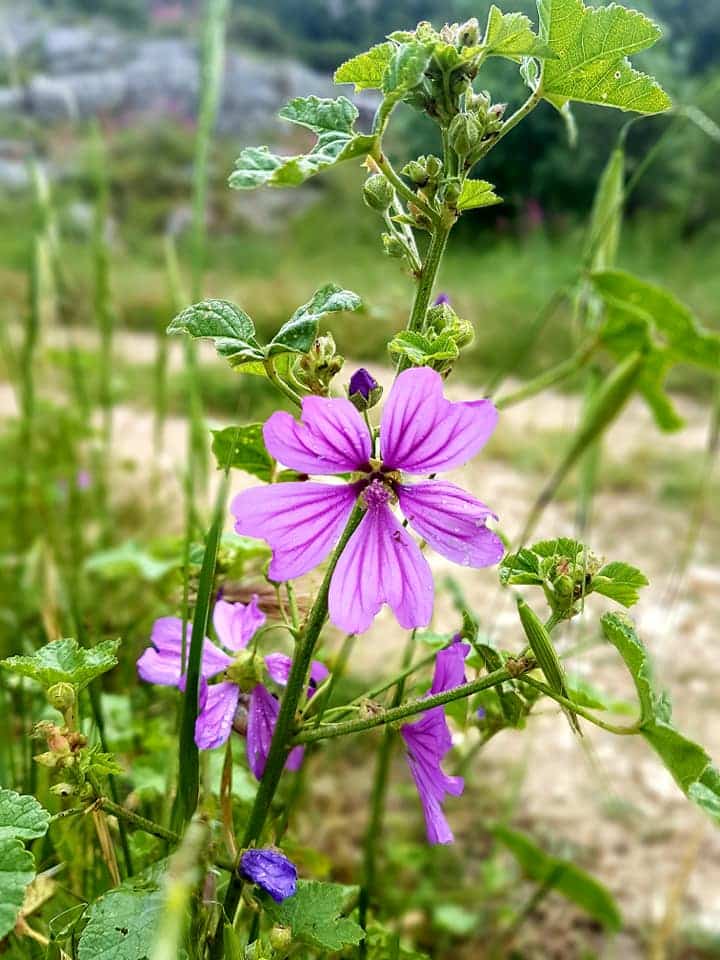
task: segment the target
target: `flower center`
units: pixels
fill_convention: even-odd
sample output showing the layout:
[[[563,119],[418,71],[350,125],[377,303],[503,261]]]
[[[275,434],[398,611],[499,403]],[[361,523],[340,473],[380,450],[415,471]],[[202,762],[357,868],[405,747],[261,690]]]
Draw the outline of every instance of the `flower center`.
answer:
[[[364,490],[362,494],[362,498],[365,504],[368,509],[377,509],[386,504],[394,498],[393,492],[388,484],[375,477]]]

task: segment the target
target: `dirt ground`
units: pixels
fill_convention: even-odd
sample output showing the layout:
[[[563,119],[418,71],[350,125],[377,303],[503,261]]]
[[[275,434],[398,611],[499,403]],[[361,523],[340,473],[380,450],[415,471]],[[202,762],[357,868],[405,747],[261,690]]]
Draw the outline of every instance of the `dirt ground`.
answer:
[[[616,896],[626,921],[625,933],[610,942],[597,942],[598,956],[615,960],[674,957],[665,945],[675,929],[720,933],[720,833],[686,800],[649,748],[639,738],[615,737],[585,723],[584,742],[573,736],[561,715],[546,706],[523,733],[503,732],[485,748],[473,777],[473,790],[507,797],[518,788],[512,822],[531,831],[540,843],[549,839],[602,880]],[[652,581],[633,613],[641,635],[653,653],[658,680],[671,691],[676,724],[720,761],[720,710],[715,692],[720,682],[720,658],[715,654],[720,623],[720,531],[711,525],[702,528],[687,572],[679,579],[675,564],[687,534],[689,518],[679,507],[669,507],[653,495],[652,476],[645,485],[598,495],[590,544],[597,554],[639,565]],[[510,539],[519,534],[531,501],[545,478],[541,473],[514,465],[506,449],[532,440],[544,431],[571,431],[578,417],[578,399],[547,393],[502,413],[497,430],[502,450],[493,454],[493,445],[453,478],[496,510]],[[642,404],[631,404],[606,440],[606,456],[621,465],[659,450],[681,463],[687,455],[702,453],[706,440],[708,410],[689,401],[678,401],[688,425],[678,435],[660,435]],[[151,467],[162,470],[169,497],[181,498],[175,468],[185,457],[185,423],[178,418],[168,421],[164,462],[152,464],[152,415],[126,406],[116,409],[114,433],[117,461],[136,461],[138,479]],[[521,646],[512,593],[498,589],[496,572],[462,569],[435,555],[428,557],[438,578],[452,573],[495,641],[506,647]],[[530,956],[570,959],[583,956],[573,939],[578,916],[562,901],[549,897],[527,935],[543,943]],[[355,649],[351,670],[373,681],[399,659],[403,635],[385,611]],[[633,698],[628,677],[614,651],[599,645],[572,664],[572,669],[620,697]],[[537,538],[573,534],[573,503],[553,503],[537,528]],[[460,842],[470,841],[476,824],[466,797],[448,804],[448,816]],[[135,335],[122,340],[119,348],[139,362],[152,347],[151,340]],[[567,627],[564,642],[570,644],[593,632],[589,615]],[[449,601],[442,599],[436,611],[435,628],[451,629]],[[447,391],[454,398],[472,399],[478,393],[456,381]],[[0,383],[0,411],[11,413],[14,403],[12,391]],[[360,795],[367,791],[369,770],[354,774]],[[236,489],[252,481],[238,474],[234,483]],[[609,604],[594,600],[589,606],[596,612]],[[127,486],[122,496],[135,495]]]

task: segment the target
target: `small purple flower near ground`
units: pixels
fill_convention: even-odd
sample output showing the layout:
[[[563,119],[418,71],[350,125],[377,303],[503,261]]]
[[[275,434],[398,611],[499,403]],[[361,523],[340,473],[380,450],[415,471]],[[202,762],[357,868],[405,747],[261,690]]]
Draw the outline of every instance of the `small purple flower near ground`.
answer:
[[[207,681],[225,672],[233,663],[233,657],[206,638],[203,647],[199,696],[199,709],[195,729],[195,742],[200,749],[212,749],[226,742],[231,732],[238,707],[241,691],[235,682],[224,681],[211,685]],[[185,676],[182,670],[182,621],[174,616],[156,620],[151,635],[152,645],[139,658],[137,668],[141,679],[151,683],[185,688]],[[247,723],[247,755],[250,768],[258,780],[262,777],[279,709],[279,702],[263,684],[257,683],[251,691]],[[266,619],[258,605],[256,595],[249,604],[232,604],[222,600],[216,601],[213,617],[215,631],[225,649],[237,653],[244,649]],[[270,678],[281,686],[286,685],[292,663],[291,659],[282,653],[272,653],[263,658]],[[328,669],[317,660],[311,664],[309,696],[328,675]],[[297,770],[302,762],[304,749],[299,747],[290,752],[287,769]],[[186,637],[186,653],[190,647],[191,627],[188,623]]]
[[[453,842],[454,837],[441,808],[446,795],[460,796],[464,788],[464,781],[462,777],[447,776],[440,764],[453,745],[443,706],[429,708],[417,721],[403,725],[400,731],[408,749],[407,760],[416,785],[424,813],[428,840],[434,844],[447,844]],[[452,689],[465,683],[464,661],[470,650],[469,644],[456,640],[451,645],[439,652],[436,658],[433,682],[428,695],[432,695]]]
[[[266,891],[276,902],[280,902],[295,894],[297,882],[297,870],[294,864],[279,851],[272,849],[262,849],[250,848],[243,853],[240,860],[240,871],[242,875]]]
[[[351,377],[349,384],[348,391],[349,395],[359,394],[366,400],[368,400],[372,391],[378,388],[378,383],[366,369],[360,367]]]
[[[443,380],[434,370],[425,367],[403,371],[395,381],[383,408],[377,459],[373,439],[357,409],[346,398],[303,397],[301,423],[285,412],[274,413],[264,425],[264,440],[269,453],[287,467],[309,475],[354,474],[349,483],[288,482],[253,488],[236,496],[231,507],[237,533],[266,540],[274,551],[268,575],[279,582],[302,576],[322,562],[335,546],[359,497],[365,514],[339,559],[329,588],[330,621],[347,633],[365,632],[385,602],[390,606],[401,626],[409,629],[428,625],[433,611],[434,587],[430,568],[418,546],[392,512],[396,503],[415,532],[446,558],[464,565],[482,567],[497,564],[504,552],[500,538],[486,527],[486,520],[494,515],[488,507],[454,484],[432,478],[408,485],[403,474],[427,475],[454,469],[469,461],[487,441],[495,426],[498,414],[490,400],[451,402],[443,397]]]
[[[442,292],[437,295],[437,296],[434,302],[433,306],[446,305],[444,304],[450,305],[451,301],[449,296],[446,293]]]

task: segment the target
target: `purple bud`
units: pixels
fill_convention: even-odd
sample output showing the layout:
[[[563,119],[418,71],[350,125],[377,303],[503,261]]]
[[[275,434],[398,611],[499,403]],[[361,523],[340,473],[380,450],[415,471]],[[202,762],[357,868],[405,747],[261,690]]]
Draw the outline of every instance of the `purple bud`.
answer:
[[[368,400],[372,391],[378,388],[378,383],[366,369],[360,368],[352,375],[349,385],[349,395],[359,394],[366,400]]]
[[[486,715],[486,709],[482,706],[477,709],[477,711],[476,715],[479,720],[481,720],[485,719]]]
[[[297,870],[294,864],[279,851],[272,849],[262,849],[250,848],[243,853],[240,860],[240,873],[267,892],[276,902],[280,902],[294,895],[296,891],[297,875]]]
[[[446,305],[444,304],[450,305],[450,297],[446,293],[442,292],[436,297],[433,305],[435,306]]]

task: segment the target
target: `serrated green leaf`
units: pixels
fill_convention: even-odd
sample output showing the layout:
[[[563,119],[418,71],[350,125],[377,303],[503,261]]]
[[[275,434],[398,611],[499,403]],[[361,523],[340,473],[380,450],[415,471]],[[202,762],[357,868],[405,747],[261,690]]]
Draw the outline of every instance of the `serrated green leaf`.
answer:
[[[543,583],[544,575],[541,569],[539,558],[532,549],[523,548],[515,554],[506,554],[500,563],[499,572],[500,582],[504,585],[538,585]]]
[[[381,89],[384,75],[396,48],[392,42],[386,42],[374,46],[369,50],[352,58],[339,66],[334,75],[334,82],[338,84],[343,83],[354,83],[356,92],[366,89]]]
[[[493,834],[513,855],[522,869],[532,881],[540,886],[548,886],[579,907],[610,931],[618,931],[622,925],[622,916],[610,891],[596,879],[570,861],[556,858],[549,855],[536,844],[525,834],[502,826],[493,828]]]
[[[441,335],[433,339],[414,331],[401,331],[388,343],[388,350],[393,357],[405,357],[415,366],[432,366],[438,364],[445,364],[456,359],[459,355],[459,349],[450,335]]]
[[[639,589],[649,584],[648,580],[640,570],[628,564],[621,562],[611,562],[602,567],[592,578],[591,585],[592,591],[603,595],[627,607],[634,605],[639,600]]]
[[[34,839],[44,836],[47,831],[51,816],[33,796],[21,795],[11,790],[0,788],[0,842],[9,839],[18,839],[23,840]]]
[[[679,732],[672,724],[671,704],[666,693],[657,691],[654,687],[652,665],[647,651],[637,635],[631,620],[623,614],[606,614],[600,619],[604,636],[618,651],[632,676],[640,704],[640,732],[655,751],[686,796],[717,821],[720,822],[720,773],[702,747]]]
[[[246,360],[262,359],[262,352],[257,344],[254,325],[249,316],[241,309],[228,301],[217,299],[207,299],[188,307],[172,320],[167,329],[167,334],[186,333],[195,338],[211,339],[220,355],[236,363]]]
[[[309,301],[298,308],[288,322],[283,325],[267,346],[268,356],[288,352],[305,353],[311,348],[318,334],[318,325],[320,320],[329,313],[345,311],[354,311],[362,307],[362,300],[354,293],[331,283],[318,289]]]
[[[130,539],[117,547],[91,554],[84,563],[85,570],[108,580],[119,579],[130,576],[137,577],[147,582],[156,582],[178,566],[178,560],[161,560],[151,555],[148,551]]]
[[[17,839],[0,839],[0,941],[13,930],[24,901],[26,890],[35,877],[35,867],[33,855],[25,849],[21,841]]]
[[[490,8],[483,44],[488,55],[500,56],[519,62],[523,57],[530,56],[541,58],[546,57],[552,58],[557,56],[549,45],[538,37],[533,30],[531,22],[528,17],[520,13],[504,13],[493,4]]]
[[[497,196],[494,192],[494,186],[486,180],[466,179],[462,187],[461,192],[456,205],[458,210],[462,211],[494,205],[503,202],[501,197]]]
[[[88,921],[80,938],[78,960],[149,960],[163,905],[163,896],[160,890],[138,889],[124,885],[110,891],[91,904],[86,914]]]
[[[605,7],[587,8],[581,0],[538,0],[541,38],[547,41],[558,58],[544,61],[540,87],[543,96],[559,109],[570,99],[648,114],[663,112],[671,106],[670,99],[654,79],[632,68],[627,57],[653,45],[661,35],[658,27],[641,13],[612,3]]]
[[[277,156],[270,153],[267,147],[251,147],[242,151],[229,178],[229,185],[235,189],[252,189],[259,186],[290,187],[298,185],[322,170],[337,163],[370,153],[375,144],[375,137],[356,133],[353,126],[358,115],[357,108],[345,97],[331,99],[314,97],[296,98],[280,111],[281,117],[311,130],[317,135],[317,142],[309,153],[290,157]]]
[[[230,468],[239,469],[269,483],[275,468],[275,461],[266,451],[262,430],[262,424],[257,423],[225,428],[221,430],[213,430],[212,451],[216,458],[218,469],[224,470]]]
[[[277,903],[268,897],[263,897],[264,909],[274,923],[290,927],[294,939],[316,948],[332,952],[360,943],[364,936],[363,930],[355,921],[343,916],[349,900],[356,894],[356,888],[333,883],[327,883],[299,880],[296,895]]]
[[[116,666],[118,662],[116,655],[120,640],[105,640],[90,648],[80,647],[75,639],[65,638],[45,645],[30,656],[16,656],[0,661],[0,666],[17,675],[28,677],[47,687],[63,682],[82,688],[94,679]]]

